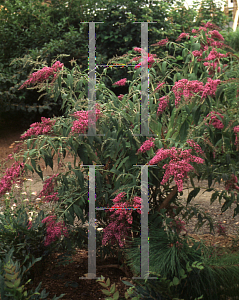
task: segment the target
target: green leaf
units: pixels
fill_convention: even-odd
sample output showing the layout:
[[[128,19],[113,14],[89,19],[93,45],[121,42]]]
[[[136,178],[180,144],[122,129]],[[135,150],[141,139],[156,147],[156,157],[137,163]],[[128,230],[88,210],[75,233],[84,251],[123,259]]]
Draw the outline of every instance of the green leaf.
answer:
[[[33,174],[34,172],[34,171],[33,167],[28,164],[25,163],[25,165],[29,171],[30,170]]]
[[[186,268],[188,272],[192,271],[192,268],[190,267],[190,263],[188,262],[187,261]]]
[[[173,283],[175,286],[179,284],[180,282],[180,280],[176,277],[173,278]]]
[[[71,74],[67,74],[67,77],[66,82],[68,87],[72,89],[73,80],[73,76]]]
[[[19,272],[15,273],[14,275],[10,274],[5,274],[4,276],[7,280],[12,281],[10,280],[14,280],[18,277],[19,273]]]
[[[217,198],[219,194],[219,192],[217,191],[213,193],[210,200],[210,204],[212,204]]]
[[[53,161],[52,157],[46,154],[44,155],[44,159],[46,167],[49,165],[52,170],[53,170]]]
[[[99,282],[99,284],[105,288],[107,288],[107,285],[105,283]]]
[[[135,286],[131,283],[127,281],[121,281],[126,285],[132,287],[133,287]]]
[[[188,49],[184,48],[186,49],[183,49],[182,53],[183,59],[185,59],[188,53]]]
[[[83,214],[82,210],[78,205],[74,204],[73,205],[74,211],[78,218],[80,218]]]
[[[105,295],[110,296],[111,295],[110,291],[106,290],[102,290],[102,291]]]
[[[112,294],[115,292],[115,283],[111,286],[110,291]]]
[[[181,268],[179,272],[180,276],[184,276],[185,275],[185,271],[182,269]]]
[[[120,292],[116,291],[113,296],[113,298],[114,300],[118,300],[119,298],[119,293]]]
[[[69,220],[70,224],[73,224],[74,223],[74,219],[73,218],[68,210],[66,210],[65,213],[66,218]]]
[[[197,75],[199,63],[195,61],[194,63],[193,72],[196,76]]]
[[[164,61],[162,64],[162,71],[163,75],[164,75],[166,71],[167,61]]]
[[[20,284],[21,278],[18,278],[14,283],[14,288],[17,288]]]
[[[110,279],[108,278],[106,282],[106,283],[109,288],[110,284]]]
[[[39,165],[36,165],[36,161],[32,159],[31,158],[31,163],[36,173],[39,175],[42,180],[43,180],[43,175],[41,169]]]
[[[11,282],[5,281],[7,282],[4,282],[6,286],[12,289],[13,287],[14,289],[14,284]]]
[[[187,136],[189,125],[187,119],[186,119],[181,126],[180,130],[180,134],[181,142],[185,141]]]
[[[200,116],[201,112],[200,114],[201,106],[199,106],[196,110],[194,115],[193,116],[194,122],[197,127],[198,122],[200,118]]]
[[[117,168],[118,171],[124,163],[129,159],[129,156],[128,156],[124,158],[121,162]]]
[[[200,190],[200,187],[198,187],[196,188],[189,193],[187,200],[187,206],[189,202],[195,197],[196,197]]]
[[[205,30],[201,30],[203,37],[204,41],[206,42],[207,41],[205,32],[203,31]]]
[[[192,43],[192,51],[198,50],[199,51],[201,47],[202,46],[198,43],[194,43],[193,45]]]

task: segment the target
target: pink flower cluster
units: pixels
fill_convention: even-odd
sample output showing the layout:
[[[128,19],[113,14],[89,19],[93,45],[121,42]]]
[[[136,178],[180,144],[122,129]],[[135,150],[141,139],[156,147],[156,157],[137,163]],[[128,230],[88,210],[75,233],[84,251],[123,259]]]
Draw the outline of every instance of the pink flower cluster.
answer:
[[[123,94],[120,94],[118,97],[119,100],[122,100],[124,96]]]
[[[28,129],[26,133],[22,135],[21,134],[21,139],[24,139],[32,136],[36,136],[46,134],[49,132],[50,132],[56,121],[57,120],[53,120],[50,118],[41,117],[41,123],[37,122],[30,125],[30,129]]]
[[[126,220],[128,224],[132,224],[133,220],[132,216],[132,212],[131,208],[127,209],[127,207],[132,207],[132,204],[124,202],[119,203],[124,197],[127,193],[121,192],[112,200],[115,204],[111,207],[109,211],[114,211],[114,213],[109,217],[114,218],[116,217],[116,220],[112,221],[105,229],[104,227],[103,234],[102,245],[106,245],[106,244],[110,239],[112,245],[116,242],[118,242],[120,247],[124,247],[124,242],[123,238],[126,237],[130,236],[130,227],[125,225]],[[135,210],[139,213],[141,213],[141,198],[137,196],[135,196],[133,200],[134,202],[133,207],[137,209]]]
[[[67,229],[67,228],[64,223],[65,222],[60,222],[56,223],[56,216],[49,216],[42,220],[42,223],[46,223],[47,227],[47,233],[44,245],[47,246],[56,241],[56,238],[60,238],[62,234],[66,237],[70,236],[69,235]]]
[[[121,86],[125,86],[127,79],[128,78],[124,78],[114,83],[113,85]]]
[[[237,177],[233,174],[231,174],[231,179],[226,181],[225,184],[225,190],[229,191],[235,189],[239,191],[239,187],[236,185],[234,185],[238,183],[238,181]]]
[[[146,51],[142,48],[138,47],[135,47],[134,50],[135,51],[139,53],[143,52],[144,55],[147,55]]]
[[[155,90],[156,91],[160,89],[161,89],[161,87],[166,83],[162,82],[164,83],[159,83]]]
[[[169,41],[167,37],[166,39],[163,39],[156,43],[151,45],[152,46],[162,46],[166,45]]]
[[[151,68],[153,64],[155,61],[154,57],[156,57],[156,54],[149,54],[148,59],[146,57],[143,62],[141,62],[134,67],[134,69],[137,69],[141,67],[141,66]]]
[[[21,89],[28,85],[38,83],[40,83],[46,80],[52,75],[53,75],[53,79],[51,83],[52,84],[56,79],[58,75],[56,72],[58,72],[58,69],[62,69],[64,65],[65,64],[58,62],[60,61],[56,61],[52,66],[53,67],[45,67],[42,69],[38,71],[31,74],[29,79],[26,81],[24,83],[19,89]]]
[[[196,50],[191,52],[193,53],[192,54],[196,57],[202,57],[203,52],[201,49],[200,51]],[[196,60],[200,61],[203,59],[199,58]]]
[[[71,129],[71,134],[81,134],[85,133],[88,128],[88,115],[89,111],[82,111],[84,110],[80,111],[74,112],[73,116],[78,119],[73,122],[73,125]],[[98,120],[101,114],[100,108],[95,110],[96,114],[96,121]],[[99,104],[98,103],[95,105],[99,107]]]
[[[173,229],[175,228],[178,235],[181,231],[185,231],[187,232],[186,228],[185,227],[186,223],[179,218],[176,220],[174,220],[169,223],[169,226]]]
[[[169,99],[168,95],[166,96],[164,96],[159,99],[160,103],[159,101],[158,111],[157,109],[157,114],[162,114],[165,110],[168,105],[169,101]]]
[[[59,199],[57,195],[58,195],[58,192],[54,192],[54,188],[56,185],[56,178],[59,174],[59,173],[52,176],[46,180],[44,181],[43,190],[39,193],[38,197],[40,198],[44,197],[44,201],[47,202],[54,201],[58,201]]]
[[[20,163],[19,161],[15,161],[12,165],[11,167],[6,169],[5,174],[1,179],[0,184],[0,196],[3,196],[5,193],[10,191],[12,187],[13,183],[17,183],[15,182],[20,179],[21,182],[20,176],[24,174],[25,172],[24,167],[24,163]]]
[[[198,53],[205,51],[207,51],[209,46],[214,47],[213,52],[209,54],[209,59],[210,61],[212,57],[213,60],[216,58],[213,58],[216,55],[217,58],[222,57],[226,57],[214,52],[215,50],[215,48],[225,48],[225,44],[221,41],[224,41],[224,39],[222,35],[217,31],[221,29],[219,27],[209,22],[199,28],[199,30],[192,29],[192,33],[199,33],[203,30],[205,32],[207,45],[204,44],[204,42],[201,42],[201,50],[199,51],[193,51],[193,55],[197,53],[197,56],[202,56]],[[201,61],[201,58],[199,58],[198,61]],[[207,30],[210,29],[214,29],[210,31]],[[218,39],[218,41],[217,41],[213,39]]]
[[[218,116],[220,116],[223,120],[224,116],[217,112],[213,111],[209,113],[206,117],[212,116],[211,117],[211,118],[209,122],[209,124],[213,124],[211,125],[215,127],[213,128],[222,129],[223,129],[224,125],[223,124],[217,117]]]
[[[205,28],[212,29],[216,29],[220,30],[220,28],[216,25],[210,22],[205,23],[207,24],[203,23],[202,24]]]
[[[184,38],[188,38],[188,40],[190,36],[189,33],[181,33],[177,39],[176,40],[176,41],[180,41]]]
[[[210,51],[209,55],[205,58],[206,61],[218,59],[219,60],[222,58],[226,58],[227,56],[227,54],[222,54],[218,52],[217,52],[215,48],[214,48]]]
[[[151,68],[154,62],[155,62],[156,54],[147,54],[144,49],[136,47],[135,46],[134,51],[142,53],[141,52],[142,50],[143,54],[144,60],[135,66],[134,69],[137,69],[141,67],[142,66],[146,67]],[[142,57],[137,57],[130,61],[137,61]]]
[[[145,141],[138,150],[137,153],[142,152],[140,153],[144,153],[149,150],[155,146],[153,141],[155,140],[155,139],[151,137],[151,138]]]
[[[214,31],[210,31],[207,33],[211,35],[211,38],[215,39],[216,38],[219,40],[224,41],[224,39],[222,35],[216,30],[212,30]]]
[[[195,151],[196,152],[201,155],[205,157],[205,153],[204,152],[201,148],[194,140],[190,139],[186,141],[188,145],[194,149]]]
[[[237,133],[239,132],[239,125],[238,125],[234,127],[234,132],[236,136],[235,143],[236,146],[238,143],[238,137]]]
[[[203,92],[204,88],[203,83],[197,80],[189,81],[186,79],[182,79],[177,82],[176,81],[172,89],[172,90],[175,96],[175,106],[177,107],[180,101],[182,96],[184,96],[185,101],[187,101],[192,98],[195,94],[199,93],[199,94]]]
[[[195,170],[193,166],[191,166],[189,162],[204,163],[204,159],[191,155],[192,149],[190,149],[184,150],[173,147],[170,149],[159,149],[156,153],[156,154],[149,162],[150,165],[158,164],[161,161],[169,157],[171,158],[169,164],[165,164],[162,169],[166,169],[163,179],[161,183],[162,185],[166,184],[169,180],[170,177],[173,176],[176,183],[178,187],[178,191],[181,192],[183,189],[183,179],[188,177],[187,176],[187,172]]]
[[[207,82],[204,87],[204,89],[202,95],[202,99],[207,97],[208,96],[213,96],[211,97],[215,96],[216,90],[217,90],[217,86],[219,85],[221,81],[218,79],[214,80],[210,78],[207,78]]]
[[[211,78],[207,78],[207,82],[204,87],[203,83],[197,80],[188,81],[187,79],[182,79],[175,83],[172,89],[174,93],[175,97],[175,106],[177,107],[181,99],[181,96],[184,96],[185,101],[187,101],[191,99],[195,94],[197,94],[201,95],[201,99],[205,98],[207,96],[215,96],[215,94],[217,87],[220,82],[220,80],[212,80]]]

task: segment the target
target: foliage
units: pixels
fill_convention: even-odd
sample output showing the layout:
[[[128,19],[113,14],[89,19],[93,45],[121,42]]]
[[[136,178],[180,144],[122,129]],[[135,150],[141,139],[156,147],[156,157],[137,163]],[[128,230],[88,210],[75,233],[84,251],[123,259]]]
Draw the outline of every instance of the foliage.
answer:
[[[12,247],[14,250],[13,257],[23,264],[23,259],[27,263],[35,257],[40,257],[45,258],[50,253],[48,249],[45,248],[43,244],[45,236],[45,226],[41,222],[44,215],[43,211],[40,212],[35,220],[34,220],[32,228],[28,230],[29,224],[29,218],[24,209],[25,208],[18,208],[14,215],[6,214],[0,215],[1,222],[0,225],[1,231],[0,235],[1,245],[1,259]]]
[[[194,215],[198,217],[198,226],[202,226],[210,217],[190,204],[200,191],[192,179],[208,179],[208,191],[214,191],[210,202],[225,200],[221,208],[223,212],[235,201],[239,201],[237,181],[238,169],[238,112],[237,108],[238,96],[235,86],[238,80],[238,59],[231,53],[227,53],[222,44],[222,37],[213,24],[207,22],[200,30],[194,29],[192,33],[183,33],[174,41],[164,40],[157,43],[157,47],[165,47],[169,52],[160,51],[156,54],[145,54],[142,63],[129,67],[129,78],[124,78],[114,83],[119,86],[128,85],[126,94],[118,97],[106,87],[104,80],[107,75],[107,67],[100,73],[96,72],[96,95],[97,103],[95,107],[96,135],[86,135],[92,108],[87,107],[88,93],[88,75],[75,63],[72,71],[64,66],[52,81],[52,74],[36,82],[34,87],[46,92],[56,102],[60,96],[65,113],[63,117],[43,118],[22,135],[23,147],[14,157],[23,159],[22,168],[27,172],[36,172],[44,183],[43,189],[39,195],[43,200],[57,204],[54,210],[47,218],[54,235],[50,236],[50,242],[55,242],[55,238],[63,234],[67,236],[65,225],[73,227],[76,216],[83,224],[88,221],[89,209],[89,192],[88,177],[90,172],[90,184],[94,183],[96,197],[95,206],[102,209],[96,211],[96,218],[104,229],[104,235],[110,227],[117,241],[118,251],[125,244],[125,253],[128,248],[136,252],[131,266],[137,273],[139,266],[139,249],[132,246],[131,240],[137,241],[140,231],[140,213],[134,203],[141,204],[141,174],[140,165],[148,165],[149,205],[149,217],[157,228],[152,230],[153,251],[150,258],[158,263],[150,266],[157,268],[153,271],[166,278],[166,289],[173,282],[172,293],[188,297],[192,295],[191,287],[195,287],[195,297],[201,297],[202,293],[208,298],[235,289],[238,295],[236,278],[238,278],[237,256],[227,260],[225,270],[221,269],[220,259],[215,263],[212,258],[204,260],[196,244],[190,248],[185,240],[177,235],[183,230],[184,223],[180,218],[188,222]],[[148,63],[147,83],[149,77],[149,130],[156,137],[148,139],[140,134],[141,97],[142,83],[140,73],[140,64]],[[58,173],[49,178],[43,178],[43,173],[39,164],[41,158],[53,170],[53,157],[57,157]],[[184,182],[189,178],[194,188],[188,196],[186,207],[180,203]],[[120,208],[113,216],[123,224],[124,231],[119,232],[109,218],[108,213],[115,208],[116,203]],[[136,47],[127,54],[110,62],[122,61],[128,63],[141,49]],[[220,193],[211,187],[213,181],[220,181],[224,179],[224,190]],[[1,183],[5,183],[16,175],[13,167],[1,178]],[[66,152],[73,155],[74,163],[70,164],[66,160]],[[165,219],[156,219],[158,212],[162,213],[165,208]],[[126,222],[131,225],[129,229],[133,232],[133,238],[127,230]],[[36,78],[43,73],[42,69],[31,78]],[[51,68],[62,63],[54,60]],[[185,280],[186,270],[192,273]],[[233,215],[238,214],[238,203]],[[57,231],[52,225],[57,224]],[[181,278],[183,285],[178,285]],[[131,211],[126,210],[134,205]],[[213,231],[213,223],[209,224]]]
[[[229,33],[224,33],[225,41],[227,44],[237,52],[237,56],[239,52],[239,27],[237,27],[236,31],[231,30]]]
[[[239,271],[238,264],[238,253],[234,254],[228,254],[221,256],[213,254],[213,247],[207,247],[201,242],[197,242],[193,241],[193,245],[189,245],[189,238],[183,238],[166,225],[170,221],[165,218],[166,226],[163,229],[158,227],[159,220],[157,218],[149,222],[149,262],[150,274],[159,274],[163,278],[167,278],[168,282],[178,283],[174,285],[170,285],[164,292],[171,292],[170,296],[175,295],[181,299],[193,299],[202,295],[204,299],[219,299],[219,294],[221,298],[229,295],[235,298],[238,294],[238,275]],[[140,276],[140,238],[134,238],[136,239],[132,242],[133,246],[126,249],[127,259],[129,263],[134,271],[134,275]],[[161,292],[165,290],[160,280],[150,279],[147,284],[156,292]],[[162,216],[157,217],[162,219]]]
[[[30,1],[5,1],[0,13],[0,37],[3,46],[0,50],[0,77],[1,87],[0,92],[1,112],[16,110],[25,113],[29,113],[33,120],[44,112],[44,116],[62,115],[60,108],[62,101],[61,97],[56,104],[51,98],[41,94],[42,99],[37,102],[37,92],[29,90],[18,91],[19,83],[23,82],[27,75],[33,71],[30,60],[36,60],[40,57],[42,63],[41,68],[50,64],[51,60],[55,59],[57,55],[64,53],[68,54],[71,60],[75,60],[82,69],[86,69],[88,65],[88,22],[93,21],[105,23],[96,23],[96,32],[97,38],[96,47],[96,64],[104,64],[115,55],[122,55],[129,49],[137,45],[140,34],[140,23],[133,23],[145,21],[156,22],[149,25],[149,44],[159,39],[167,37],[174,39],[184,30],[188,30],[194,26],[199,26],[201,19],[208,20],[208,6],[212,1],[208,0],[203,4],[202,15],[195,23],[195,7],[185,10],[183,1],[177,1],[176,8],[172,8],[172,1],[159,1],[155,2],[142,0],[125,2],[121,0],[116,3],[103,0],[99,1],[72,1],[68,2],[61,0],[51,1],[48,5],[44,5],[35,0]],[[214,5],[218,13],[211,18],[220,26],[225,23],[225,19],[219,8]],[[116,71],[112,70],[110,75],[114,81],[118,76],[125,74],[125,68]],[[28,64],[19,61],[14,63],[15,58],[22,58],[28,56]],[[62,61],[66,67],[72,68],[72,64],[63,57]],[[106,86],[117,93],[117,89],[113,88],[110,82],[106,81]],[[98,72],[102,73],[103,68],[99,67]],[[186,20],[184,14],[188,15]],[[40,65],[36,64],[35,68]]]
[[[44,289],[41,293],[39,291],[41,283],[37,287],[34,292],[26,290],[26,285],[32,280],[30,279],[25,283],[23,279],[23,276],[28,270],[32,268],[35,263],[41,260],[41,258],[35,259],[33,257],[32,262],[29,262],[27,270],[26,267],[21,268],[19,261],[14,262],[13,257],[14,248],[10,248],[12,249],[6,254],[4,256],[0,261],[0,286],[1,298],[2,300],[15,299],[21,300],[34,299],[46,299],[48,295]],[[54,296],[52,300],[56,300],[61,298],[65,295],[63,293],[58,297]]]

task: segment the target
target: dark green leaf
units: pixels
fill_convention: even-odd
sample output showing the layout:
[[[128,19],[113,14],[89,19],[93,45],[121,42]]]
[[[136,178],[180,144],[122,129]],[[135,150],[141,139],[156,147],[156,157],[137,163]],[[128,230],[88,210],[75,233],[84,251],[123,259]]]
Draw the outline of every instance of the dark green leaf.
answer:
[[[193,198],[196,197],[200,190],[200,187],[198,187],[196,188],[189,193],[187,200],[187,206]]]

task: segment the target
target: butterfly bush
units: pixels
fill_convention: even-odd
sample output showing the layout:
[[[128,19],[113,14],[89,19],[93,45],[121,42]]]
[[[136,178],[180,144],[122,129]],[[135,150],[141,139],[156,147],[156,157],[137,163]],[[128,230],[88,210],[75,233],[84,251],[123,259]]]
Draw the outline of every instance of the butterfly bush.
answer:
[[[169,101],[169,97],[168,95],[166,96],[161,97],[158,101],[159,101],[159,104],[157,112],[158,115],[162,114],[165,110],[168,105]]]
[[[224,118],[223,115],[220,114],[220,113],[213,111],[209,113],[206,117],[209,117],[210,115],[211,120],[210,118],[209,124],[213,124],[211,125],[215,127],[213,128],[221,129],[225,128],[224,127],[223,123],[216,117],[219,116],[223,119]],[[204,119],[205,121],[205,118]]]
[[[134,51],[142,53],[141,52],[141,50],[143,54],[143,58],[144,60],[135,66],[134,69],[139,69],[137,68],[144,67],[151,68],[154,62],[155,62],[155,58],[157,57],[156,54],[147,54],[144,49],[136,47],[135,46]],[[141,59],[141,57],[137,57],[136,61],[140,59]]]
[[[184,38],[190,39],[188,38],[190,37],[189,33],[181,33],[177,39],[176,40],[176,41],[180,41]]]
[[[23,85],[18,89],[21,89],[31,84],[40,83],[45,81],[50,78],[49,77],[53,75],[53,79],[51,83],[52,84],[54,83],[57,78],[59,74],[59,72],[58,71],[62,69],[64,65],[65,64],[58,62],[60,61],[56,61],[52,66],[53,67],[45,67],[38,71],[34,73],[32,73],[29,79],[23,83]]]
[[[68,237],[69,236],[67,228],[64,223],[64,222],[65,221],[56,223],[56,216],[49,216],[42,220],[42,223],[46,223],[47,228],[45,241],[44,245],[47,246],[54,242],[62,236],[60,235],[65,235],[63,236]]]
[[[125,86],[127,79],[128,78],[124,78],[114,83],[113,85],[121,86]]]
[[[205,157],[206,155],[205,153],[201,148],[194,140],[190,139],[186,141],[187,144],[195,150],[195,152],[196,152],[201,155]]]
[[[218,79],[212,79],[215,71],[220,72],[222,71],[220,67],[221,61],[227,59],[227,55],[219,53],[216,48],[224,48],[223,38],[219,33],[216,26],[209,22],[199,28],[199,30],[192,30],[192,34],[196,37],[202,36],[202,31],[205,32],[206,40],[201,41],[199,50],[192,51],[192,60],[197,63],[197,61],[202,61],[201,66],[204,71],[205,77],[210,76],[205,83],[195,80],[182,79],[175,82],[171,90],[165,96],[166,89],[161,89],[165,85],[170,86],[167,82],[167,76],[160,82],[157,81],[157,85],[153,92],[157,91],[160,95],[157,114],[163,114],[168,105],[170,95],[175,96],[175,107],[183,100],[190,103],[195,96],[202,100],[209,96],[214,98],[218,85],[222,82]],[[173,178],[180,193],[183,189],[183,179],[188,177],[188,172],[195,171],[191,163],[203,164],[205,160],[197,156],[206,156],[199,145],[192,138],[186,141],[187,147],[193,148],[184,150],[180,148],[163,149],[158,149],[148,164],[153,165],[167,159],[167,163],[163,165],[164,175],[161,181],[161,185],[167,184],[171,177]],[[133,222],[132,211],[129,207],[134,207],[138,213],[141,213],[141,198],[136,196],[131,202],[124,200],[126,193],[122,192],[117,195],[113,200],[114,205],[108,210],[112,213],[110,223],[104,230],[102,244],[105,245],[109,241],[118,243],[120,247],[124,247],[124,238],[130,235],[131,226]],[[42,221],[47,224],[47,234],[45,244],[49,245],[63,234],[67,234],[67,228],[60,222],[56,223],[56,216],[49,216]],[[77,135],[81,133],[85,133],[88,127],[88,111],[81,110],[71,114],[71,128],[70,135]],[[135,47],[134,51],[143,55],[135,57],[130,61],[136,62],[135,69],[145,66],[151,68],[158,59],[156,54],[150,54],[141,48]],[[44,68],[36,73],[32,74],[31,81],[25,82],[26,85],[32,83],[41,82],[53,76],[57,76],[59,69],[64,66],[58,62],[50,68]],[[60,196],[54,189],[58,173],[44,182],[44,186],[40,196],[47,201],[58,201]],[[49,119],[43,118],[41,124],[35,122],[27,134],[23,138],[35,135],[46,134],[50,132],[55,123]],[[141,145],[136,153],[144,153],[153,148],[155,139],[149,138]],[[216,116],[224,117],[218,113],[214,112],[210,116],[209,123],[218,128],[223,128],[223,124]],[[183,220],[178,219],[169,224],[179,232],[185,229]],[[190,33],[183,33],[175,40],[180,42],[183,38],[187,41],[190,37]],[[169,43],[168,37],[151,46],[165,46]],[[114,83],[114,85],[121,86],[125,86],[128,79],[124,78]],[[226,184],[228,189],[237,187],[235,178]],[[101,115],[100,106],[96,103],[96,121]],[[237,144],[237,134],[239,131],[239,125],[234,128]],[[120,94],[117,99],[122,99],[124,95]],[[95,153],[101,154],[97,148]],[[192,155],[192,151],[196,151],[196,155]],[[131,122],[130,128],[135,127]],[[116,111],[110,114],[117,115]],[[139,62],[142,57],[143,61]],[[206,55],[204,51],[208,51]]]
[[[59,199],[58,194],[59,193],[54,191],[54,187],[55,187],[57,182],[56,180],[59,175],[59,173],[58,173],[45,180],[44,183],[42,191],[39,193],[38,198],[43,198],[45,202],[56,201],[60,200]]]
[[[165,83],[163,82],[164,83],[159,83],[156,88],[155,91],[156,91],[162,88]]]
[[[156,139],[153,138],[149,138],[151,139],[146,140],[137,151],[137,153],[142,152],[140,153],[144,153],[149,150],[155,146],[153,141]]]
[[[149,161],[149,165],[152,165],[157,164],[161,161],[165,159],[170,157],[170,159],[171,159],[169,163],[164,165],[162,168],[166,170],[162,181],[161,182],[162,185],[166,184],[169,181],[170,177],[174,177],[174,180],[178,188],[179,193],[183,190],[183,179],[187,177],[187,173],[190,171],[195,171],[194,167],[190,164],[190,162],[194,162],[202,164],[204,163],[204,159],[191,155],[192,149],[191,149],[184,150],[173,147],[170,149],[158,149],[155,156]]]
[[[212,78],[207,78],[207,82],[204,86],[202,82],[195,80],[190,81],[186,79],[182,79],[176,82],[175,83],[172,89],[173,92],[175,96],[175,106],[177,107],[181,100],[182,95],[183,96],[185,101],[190,101],[196,94],[200,95],[202,100],[208,96],[215,96],[216,90],[217,90],[217,86],[221,83],[219,79],[215,80],[210,79]]]
[[[70,134],[82,134],[86,132],[88,128],[88,117],[89,111],[82,111],[84,110],[80,111],[74,112],[74,114],[70,116],[72,116],[78,119],[73,122],[73,124]],[[96,107],[98,107],[95,111],[96,117],[96,121],[98,120],[101,115],[100,106],[99,104],[96,104]],[[91,122],[91,124],[94,124],[94,122]]]
[[[24,166],[25,164],[18,161],[15,161],[12,165],[11,167],[6,169],[5,174],[1,179],[0,184],[0,196],[4,196],[3,195],[11,190],[13,184],[18,180],[21,182],[19,183],[23,182],[23,178],[20,177],[25,173]]]
[[[239,132],[239,125],[238,125],[233,128],[235,129],[233,129],[236,137],[235,140],[235,145],[238,145],[238,137],[237,133]]]
[[[125,226],[126,222],[131,225],[133,221],[132,214],[132,210],[127,207],[134,207],[139,214],[141,213],[141,197],[135,196],[133,200],[134,204],[127,202],[119,202],[124,198],[126,194],[125,192],[121,192],[113,199],[114,205],[108,211],[115,211],[109,218],[114,219],[105,229],[104,227],[103,234],[102,245],[106,245],[108,241],[111,241],[111,244],[118,243],[121,248],[123,247],[125,243],[124,238],[130,237],[130,231],[131,227],[126,225]]]
[[[21,139],[25,139],[32,136],[36,136],[46,134],[50,132],[51,132],[52,128],[54,125],[56,121],[49,118],[41,117],[41,123],[37,122],[34,123],[30,125],[30,129],[26,130],[28,131],[22,135],[21,134]]]
[[[164,39],[163,39],[156,43],[151,45],[152,46],[163,46],[167,45],[168,41],[169,42],[168,38]]]

